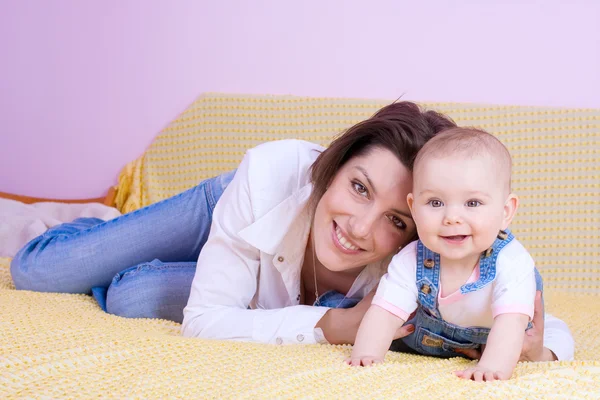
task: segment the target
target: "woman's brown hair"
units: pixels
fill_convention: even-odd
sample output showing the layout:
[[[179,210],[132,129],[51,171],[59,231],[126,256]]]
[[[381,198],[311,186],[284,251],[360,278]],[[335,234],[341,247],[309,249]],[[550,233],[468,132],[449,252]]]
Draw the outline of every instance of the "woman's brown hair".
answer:
[[[351,158],[363,155],[374,148],[381,148],[389,150],[398,157],[402,164],[412,171],[413,164],[418,152],[428,140],[440,131],[457,126],[450,118],[440,113],[431,110],[425,111],[413,102],[404,101],[391,104],[382,108],[371,117],[351,127],[332,142],[330,146],[320,154],[312,166],[311,175],[311,180],[313,184],[313,191],[311,195],[310,204],[315,207],[342,166]]]

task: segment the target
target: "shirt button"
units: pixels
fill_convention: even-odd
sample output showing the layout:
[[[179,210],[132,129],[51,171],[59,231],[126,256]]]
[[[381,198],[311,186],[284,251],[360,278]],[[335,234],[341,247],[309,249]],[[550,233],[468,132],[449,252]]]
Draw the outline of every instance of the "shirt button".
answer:
[[[297,301],[300,301],[301,297],[301,296],[299,293],[297,296]]]
[[[276,259],[280,262],[283,262],[284,261],[284,257],[280,256]]]
[[[304,335],[300,334],[298,334],[297,337],[298,342],[302,342],[304,339]]]
[[[281,345],[283,342],[282,338],[281,337],[277,337],[279,338],[276,338],[276,343],[277,345]]]

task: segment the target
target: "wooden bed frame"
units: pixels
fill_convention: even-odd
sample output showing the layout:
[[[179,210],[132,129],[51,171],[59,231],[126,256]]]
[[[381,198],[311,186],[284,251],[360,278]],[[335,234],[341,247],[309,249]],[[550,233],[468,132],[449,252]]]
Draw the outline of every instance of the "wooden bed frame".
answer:
[[[110,187],[108,190],[107,195],[103,197],[87,199],[58,199],[42,198],[18,195],[2,192],[0,192],[0,198],[4,198],[19,201],[28,204],[43,202],[75,203],[101,203],[108,206],[115,207],[116,187]]]

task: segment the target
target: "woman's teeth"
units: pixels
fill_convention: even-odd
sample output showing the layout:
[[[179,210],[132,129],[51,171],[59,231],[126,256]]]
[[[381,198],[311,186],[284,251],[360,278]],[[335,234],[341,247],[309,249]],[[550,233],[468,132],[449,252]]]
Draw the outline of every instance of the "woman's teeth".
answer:
[[[353,245],[347,240],[343,237],[342,233],[339,227],[338,228],[337,225],[335,230],[338,240],[343,247],[347,249],[355,251],[360,249],[359,248]]]

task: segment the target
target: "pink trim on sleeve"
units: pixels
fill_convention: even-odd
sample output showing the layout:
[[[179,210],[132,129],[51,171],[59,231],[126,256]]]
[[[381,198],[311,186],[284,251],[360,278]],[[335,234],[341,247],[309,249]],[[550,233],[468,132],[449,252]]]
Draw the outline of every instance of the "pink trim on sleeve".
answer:
[[[375,305],[380,307],[402,319],[406,322],[411,314],[406,312],[400,308],[387,301],[381,296],[376,295],[372,301],[372,305]]]
[[[501,314],[514,313],[525,314],[531,319],[533,318],[534,310],[534,305],[524,305],[516,304],[514,305],[510,305],[492,306],[492,312],[493,318]]]

